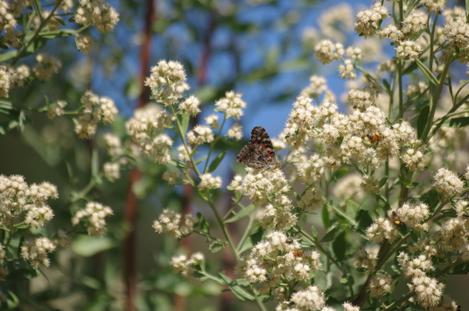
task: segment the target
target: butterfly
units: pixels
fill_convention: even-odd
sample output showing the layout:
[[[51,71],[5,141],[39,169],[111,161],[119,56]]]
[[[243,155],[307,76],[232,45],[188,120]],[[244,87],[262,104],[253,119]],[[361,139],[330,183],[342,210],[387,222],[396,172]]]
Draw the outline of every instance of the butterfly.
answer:
[[[241,163],[249,167],[256,169],[261,169],[273,167],[277,164],[273,147],[272,143],[269,136],[264,128],[259,126],[257,126],[252,129],[251,133],[251,137],[247,145],[242,148],[237,156],[237,160]]]

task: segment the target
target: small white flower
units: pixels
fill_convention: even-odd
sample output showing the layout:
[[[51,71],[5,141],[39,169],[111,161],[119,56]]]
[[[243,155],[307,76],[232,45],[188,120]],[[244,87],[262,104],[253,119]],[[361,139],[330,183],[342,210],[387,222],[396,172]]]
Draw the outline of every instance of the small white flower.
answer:
[[[220,189],[222,185],[222,181],[220,177],[215,177],[208,173],[207,174],[203,174],[200,178],[201,178],[201,180],[199,184],[199,188],[202,190],[209,190]]]

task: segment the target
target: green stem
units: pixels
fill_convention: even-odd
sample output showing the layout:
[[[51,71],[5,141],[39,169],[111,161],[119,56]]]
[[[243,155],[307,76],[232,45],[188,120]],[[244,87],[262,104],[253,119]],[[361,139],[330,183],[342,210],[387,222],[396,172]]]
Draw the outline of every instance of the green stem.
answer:
[[[447,74],[449,70],[450,65],[452,61],[452,57],[450,57],[446,63],[443,70],[442,74],[440,75],[439,82],[431,96],[431,106],[426,126],[425,127],[422,136],[422,141],[427,142],[428,142],[429,136],[430,131],[433,124],[433,121],[437,106],[438,106],[438,101],[442,91],[446,77]]]
[[[238,243],[237,248],[238,252],[239,252],[242,246],[249,235],[250,232],[252,228],[252,226],[254,222],[254,217],[250,216],[249,219],[249,221],[242,236],[242,237]]]
[[[219,139],[221,137],[221,133],[223,128],[226,121],[226,115],[224,114],[223,120],[219,129],[216,135],[216,137],[212,142],[210,145],[208,154],[204,165],[203,172],[205,173],[207,169],[209,163],[213,150],[216,143]]]
[[[55,12],[59,7],[62,4],[63,0],[58,0],[55,5],[49,14],[43,21],[41,16],[41,21],[39,26],[36,30],[33,35],[26,43],[18,52],[16,56],[12,62],[13,66],[20,59],[27,50],[28,48],[47,24],[47,22],[51,19]]]
[[[343,275],[347,275],[347,273],[339,262],[325,249],[322,246],[316,239],[312,237],[306,232],[303,229],[299,228],[299,233],[300,233],[308,240],[320,251],[333,263],[334,263],[341,272]]]

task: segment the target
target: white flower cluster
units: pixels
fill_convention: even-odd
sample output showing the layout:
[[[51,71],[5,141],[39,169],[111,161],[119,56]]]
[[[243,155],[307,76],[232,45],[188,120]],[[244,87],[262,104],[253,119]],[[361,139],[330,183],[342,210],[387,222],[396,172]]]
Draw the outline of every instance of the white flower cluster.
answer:
[[[243,136],[243,131],[242,126],[238,124],[234,124],[228,131],[227,133],[227,137],[237,140],[241,140]]]
[[[17,175],[5,176],[0,174],[0,225],[7,228],[23,221],[30,227],[34,229],[42,228],[48,222],[53,218],[54,214],[46,200],[58,198],[57,188],[53,185],[47,182],[39,184],[34,184],[28,185],[22,176]]]
[[[413,10],[410,14],[406,16],[402,23],[401,31],[407,36],[417,34],[426,28],[427,24],[428,15],[424,12],[419,10]]]
[[[397,230],[396,229],[390,220],[382,217],[380,217],[373,222],[366,230],[366,235],[369,240],[379,244],[385,240],[391,241],[396,238],[397,234]]]
[[[449,170],[444,168],[440,168],[436,173],[434,177],[434,186],[437,191],[441,194],[446,197],[452,197],[459,194],[463,191],[464,185],[463,181],[453,172]]]
[[[428,230],[428,224],[424,223],[428,218],[430,213],[429,208],[425,203],[418,202],[416,203],[405,203],[400,207],[391,211],[391,213],[395,213],[395,215],[399,221],[412,228],[419,230]]]
[[[422,0],[423,4],[431,11],[435,11],[438,12],[442,11],[445,6],[446,2],[446,0]]]
[[[391,293],[392,289],[392,278],[384,272],[380,272],[375,275],[370,281],[369,288],[371,298],[372,297],[376,298],[384,296],[387,294]]]
[[[273,231],[266,236],[264,240],[255,245],[244,259],[244,266],[243,271],[245,277],[249,283],[257,285],[262,292],[268,292],[269,290],[278,288],[279,284],[284,282],[291,283],[308,283],[312,273],[318,269],[320,265],[319,254],[315,251],[307,251],[302,249],[298,240],[289,238],[283,232],[277,231]]]
[[[375,95],[370,92],[366,90],[352,89],[348,91],[346,102],[353,108],[362,111],[366,110],[369,106],[375,105]]]
[[[105,177],[111,182],[113,182],[119,179],[120,177],[120,170],[121,168],[119,163],[117,162],[107,162],[103,164],[103,172]]]
[[[198,186],[200,190],[213,190],[220,189],[222,185],[222,181],[220,177],[216,176],[216,177],[211,175],[210,173],[207,173],[200,176],[200,182]]]
[[[81,101],[82,109],[79,117],[75,119],[75,131],[80,138],[91,138],[96,132],[98,123],[101,122],[108,124],[113,123],[117,116],[118,111],[112,99],[105,97],[100,97],[92,92],[88,91],[81,97]]]
[[[304,289],[294,292],[289,300],[283,302],[277,306],[276,311],[325,311],[325,300],[324,293],[316,286],[309,286]]]
[[[221,112],[225,114],[226,118],[233,118],[239,120],[243,114],[243,110],[246,106],[246,103],[242,99],[240,94],[233,91],[228,91],[223,98],[216,101],[215,106],[215,111]]]
[[[355,28],[356,32],[360,35],[366,36],[370,36],[374,35],[379,28],[383,19],[388,15],[387,9],[378,2],[376,2],[371,9],[368,9],[358,12],[355,22]]]
[[[200,125],[196,125],[194,128],[187,133],[187,138],[189,142],[192,146],[197,146],[199,145],[211,143],[214,139],[214,135],[211,128],[207,126]]]
[[[321,76],[313,75],[310,78],[310,82],[308,86],[303,89],[300,94],[300,97],[308,97],[315,98],[319,96],[324,92],[327,90],[327,83],[325,78]]]
[[[426,255],[419,255],[413,258],[412,258],[406,253],[400,253],[397,258],[400,266],[404,273],[411,280],[408,284],[409,289],[414,293],[416,301],[418,304],[425,308],[435,307],[440,303],[443,293],[443,289],[444,285],[437,280],[428,276],[426,273],[435,269],[434,268],[431,259]]]
[[[409,169],[414,169],[420,166],[423,155],[419,149],[421,144],[417,137],[416,132],[409,123],[404,121],[390,125],[384,112],[377,107],[373,105],[361,109],[354,109],[347,115],[339,113],[334,100],[327,97],[320,106],[313,106],[310,99],[305,97],[298,97],[294,105],[281,136],[286,143],[294,147],[296,154],[307,154],[318,149],[328,156],[323,157],[324,167],[336,167],[342,164],[354,163],[367,167],[377,167],[389,158],[399,156]],[[362,91],[352,91],[349,99],[358,106],[365,106],[372,103],[372,96]],[[300,170],[304,170],[307,157],[291,155],[289,162],[298,162],[297,168],[300,176],[305,174]],[[315,171],[321,172],[319,159],[314,157]]]
[[[443,223],[438,233],[437,238],[439,242],[438,244],[441,250],[445,251],[454,252],[459,252],[464,257],[468,247],[469,243],[469,221],[467,218],[467,212],[454,218],[450,218]]]
[[[179,109],[184,112],[188,113],[189,115],[193,116],[197,115],[200,111],[199,105],[200,107],[200,102],[198,98],[194,96],[190,96],[184,100],[179,106]]]
[[[228,187],[229,190],[237,192],[248,198],[257,206],[263,206],[258,212],[257,217],[263,226],[268,228],[283,229],[289,228],[297,223],[297,218],[293,211],[294,207],[292,202],[288,195],[290,191],[290,186],[283,172],[279,169],[265,170],[257,171],[247,167],[247,173],[244,177],[237,175],[235,176]]]
[[[103,164],[103,171],[105,176],[109,181],[114,182],[120,178],[121,164],[127,164],[127,159],[121,156],[125,153],[124,152],[120,138],[114,134],[110,133],[106,133],[103,138],[104,138],[104,142],[105,146],[107,152],[111,158],[111,161],[107,162]]]
[[[189,275],[190,272],[198,266],[202,265],[205,259],[203,254],[199,252],[193,254],[189,257],[185,255],[181,255],[175,256],[171,258],[171,265],[175,270],[179,272],[183,275],[185,276]]]
[[[464,9],[456,7],[452,10],[447,10],[444,12],[445,18],[445,24],[443,32],[449,45],[454,48],[462,49],[463,51],[467,52],[469,48],[469,24],[466,19],[466,15]]]
[[[100,235],[104,233],[106,229],[106,217],[107,217],[113,214],[113,212],[111,208],[100,203],[96,202],[88,202],[85,208],[78,210],[74,215],[72,219],[72,224],[75,226],[83,222],[85,226],[89,235]]]
[[[182,215],[173,211],[169,209],[165,209],[159,216],[157,220],[155,220],[153,224],[153,228],[157,234],[168,233],[172,235],[178,239],[186,236],[190,234],[193,230],[194,222],[194,218],[189,214]]]
[[[323,64],[327,64],[342,57],[344,54],[344,48],[342,44],[340,43],[333,43],[332,41],[328,40],[321,40],[315,47],[315,54],[316,56]]]
[[[50,119],[51,119],[62,116],[65,112],[64,109],[67,105],[67,102],[63,100],[57,100],[49,105],[47,108],[47,114]]]
[[[29,262],[31,266],[37,269],[41,266],[47,267],[50,265],[50,261],[47,255],[52,252],[56,249],[56,245],[52,241],[45,237],[41,237],[27,242],[21,247],[21,257],[25,260]]]
[[[421,54],[422,54],[423,50],[422,46],[418,43],[414,41],[409,40],[405,40],[398,43],[396,47],[396,53],[397,57],[403,60],[408,60],[412,61],[418,59]]]
[[[169,127],[171,121],[169,115],[161,108],[155,105],[148,105],[144,107],[136,110],[133,117],[127,121],[126,126],[127,131],[133,142],[137,145],[138,149],[148,156],[157,163],[163,164],[168,163],[171,159],[171,155],[170,153],[173,142],[170,137],[163,132],[165,127]]]
[[[37,78],[41,80],[47,80],[51,78],[55,74],[59,71],[63,64],[57,58],[44,54],[37,54],[36,57],[37,64],[33,67],[33,71]]]
[[[8,98],[10,93],[11,89],[17,86],[22,86],[29,77],[30,75],[30,68],[26,65],[21,65],[15,68],[1,65],[0,68],[0,97],[4,97]]]
[[[78,24],[86,26],[95,26],[98,30],[102,32],[106,32],[111,30],[115,27],[119,20],[119,15],[115,9],[105,0],[80,0],[74,19]]]
[[[160,60],[156,66],[152,67],[150,77],[146,78],[145,84],[150,87],[154,99],[158,102],[160,102],[166,106],[170,106],[176,103],[182,96],[185,91],[189,89],[189,87],[186,81],[186,75],[183,67],[179,62]]]

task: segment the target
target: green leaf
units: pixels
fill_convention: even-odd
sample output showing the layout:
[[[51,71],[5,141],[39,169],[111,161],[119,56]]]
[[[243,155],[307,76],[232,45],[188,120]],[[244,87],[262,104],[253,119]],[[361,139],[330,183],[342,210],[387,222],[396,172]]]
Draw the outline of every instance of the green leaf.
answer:
[[[449,120],[449,125],[452,127],[464,127],[469,126],[469,117],[457,117],[459,118],[454,118]]]
[[[322,209],[322,211],[321,215],[323,224],[325,228],[328,228],[330,225],[330,215],[326,204],[325,204]]]
[[[430,83],[434,85],[438,85],[439,83],[438,79],[434,76],[430,69],[422,62],[418,59],[416,61],[417,66],[427,79]]]
[[[256,298],[252,295],[242,287],[236,282],[231,280],[232,279],[222,273],[219,273],[220,276],[226,284],[227,285],[228,285],[235,296],[242,301],[248,300],[252,301]]]
[[[436,206],[436,205],[438,201],[438,193],[433,188],[425,193],[420,197],[420,200],[430,206]]]
[[[418,118],[417,123],[417,132],[419,139],[423,133],[424,130],[427,123],[430,109],[429,105],[426,105],[421,111]]]
[[[335,224],[331,227],[330,227],[326,234],[322,237],[321,242],[328,242],[334,240],[334,239],[336,235],[339,231],[340,228],[339,227],[337,224]]]
[[[256,206],[252,204],[250,204],[242,209],[237,213],[233,216],[225,220],[224,223],[232,223],[237,221],[243,218],[248,216],[255,210]]]
[[[209,249],[212,253],[216,253],[220,251],[224,248],[225,248],[226,244],[222,240],[218,240],[218,239],[209,244]]]
[[[214,100],[217,93],[215,88],[211,86],[206,86],[199,88],[195,95],[200,101],[202,103],[208,102]]]
[[[345,233],[343,232],[341,232],[332,243],[332,249],[335,255],[338,260],[342,260],[345,259],[346,247]]]
[[[356,219],[358,222],[358,227],[363,230],[364,230],[370,226],[372,222],[372,219],[368,211],[361,209],[360,209],[357,214]]]
[[[19,51],[15,50],[13,51],[9,51],[2,54],[0,54],[0,62],[4,62],[11,59],[16,57],[18,52]]]
[[[72,250],[77,254],[81,256],[87,257],[92,256],[100,252],[114,248],[115,244],[110,238],[102,236],[100,237],[96,237],[83,235],[78,238],[72,243]]]
[[[224,158],[226,154],[225,150],[216,156],[211,163],[208,168],[208,173],[215,171]]]
[[[190,117],[188,113],[184,113],[181,118],[181,130],[184,136],[185,132],[186,133],[189,126]]]

